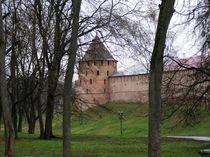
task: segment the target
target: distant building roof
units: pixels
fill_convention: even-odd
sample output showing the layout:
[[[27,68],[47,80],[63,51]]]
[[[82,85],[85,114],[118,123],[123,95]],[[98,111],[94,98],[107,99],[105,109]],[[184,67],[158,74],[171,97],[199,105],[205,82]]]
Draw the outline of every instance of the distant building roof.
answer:
[[[210,56],[204,55],[199,55],[195,56],[192,56],[188,58],[179,58],[171,60],[169,63],[164,66],[164,70],[165,72],[169,71],[182,70],[193,68],[196,68],[205,67],[210,69],[210,60]],[[111,77],[127,76],[138,75],[148,74],[148,72],[145,67],[142,66],[138,64],[139,65],[133,65],[129,67],[119,71],[113,74]],[[208,62],[209,64],[207,64]]]
[[[136,64],[138,65],[133,65],[121,70],[120,70],[112,75],[112,77],[118,76],[122,76],[137,75],[144,74],[148,73],[146,68],[142,65],[140,64]]]
[[[210,61],[210,56],[204,55],[199,55],[197,56],[192,56],[188,58],[176,59],[172,60],[169,64],[165,65],[164,70],[165,71],[182,70],[188,68],[198,68],[202,66],[209,61]]]
[[[103,44],[98,36],[96,36],[92,41],[92,42],[89,47],[86,53],[83,58],[84,61],[97,60],[113,60],[113,61],[115,60],[108,50],[107,49],[104,44]]]

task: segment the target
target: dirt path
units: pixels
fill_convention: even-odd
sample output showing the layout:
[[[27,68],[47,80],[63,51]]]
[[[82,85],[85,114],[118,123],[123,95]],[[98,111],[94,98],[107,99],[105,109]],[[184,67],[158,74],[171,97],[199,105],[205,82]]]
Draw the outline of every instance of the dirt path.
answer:
[[[200,141],[203,142],[201,141],[206,142],[210,142],[210,137],[200,136],[166,136],[166,138],[182,139],[197,141]]]

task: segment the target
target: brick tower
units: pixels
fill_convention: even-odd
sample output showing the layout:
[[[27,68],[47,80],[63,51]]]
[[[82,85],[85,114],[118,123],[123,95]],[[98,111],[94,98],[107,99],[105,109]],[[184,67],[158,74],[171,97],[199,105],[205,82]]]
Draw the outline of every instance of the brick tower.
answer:
[[[108,77],[116,72],[117,72],[117,62],[110,53],[102,42],[98,36],[96,36],[92,41],[82,60],[80,60],[79,65],[79,79],[77,89],[78,96],[82,101],[87,103],[88,104],[104,104],[108,102],[109,102],[109,100]]]

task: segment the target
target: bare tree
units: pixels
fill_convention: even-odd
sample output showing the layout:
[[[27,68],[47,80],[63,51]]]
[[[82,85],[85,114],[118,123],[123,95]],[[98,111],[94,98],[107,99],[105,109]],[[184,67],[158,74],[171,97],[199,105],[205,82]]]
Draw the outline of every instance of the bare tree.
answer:
[[[0,33],[1,31],[0,38],[0,87],[1,99],[1,103],[3,114],[4,121],[5,125],[6,136],[5,141],[6,139],[5,150],[5,154],[9,157],[13,157],[14,155],[14,142],[15,134],[14,130],[13,125],[11,114],[9,107],[10,106],[9,103],[7,89],[7,85],[5,69],[5,51],[4,46],[5,48],[4,42],[4,38],[3,31],[4,33],[3,26],[2,7],[2,1],[0,1]]]
[[[199,43],[199,55],[191,58],[185,59],[176,59],[172,57],[167,56],[175,66],[174,72],[169,72],[172,73],[165,78],[163,84],[163,99],[164,103],[163,108],[163,120],[168,119],[174,115],[178,112],[180,116],[179,116],[177,124],[183,124],[184,127],[191,126],[200,122],[201,118],[200,114],[202,109],[206,108],[205,110],[209,112],[208,108],[209,104],[209,90],[210,92],[209,83],[210,83],[209,76],[209,41],[210,37],[209,30],[210,32],[209,26],[210,22],[209,15],[209,10],[210,6],[209,4],[209,0],[199,0],[192,6],[190,0],[187,7],[188,11],[183,14],[188,18],[184,22],[184,27],[191,27],[193,31],[193,34],[197,40],[196,42]],[[192,63],[188,64],[187,59],[191,60],[194,58],[197,62]],[[197,35],[196,36],[195,32],[200,34]],[[176,103],[173,102],[176,100]]]
[[[73,18],[72,26],[71,41],[68,54],[69,59],[68,60],[68,65],[66,71],[65,81],[64,88],[64,93],[63,116],[63,157],[71,157],[71,106],[73,102],[73,95],[72,80],[74,72],[74,68],[76,60],[76,53],[78,48],[77,37],[78,39],[79,25],[79,17],[81,2],[81,0],[72,0],[72,20]]]
[[[210,79],[209,78],[210,75],[209,70],[209,56],[203,55],[198,56],[194,56],[189,58],[183,59],[176,59],[169,57],[172,61],[167,67],[171,67],[170,71],[165,72],[163,76],[162,88],[163,110],[163,120],[166,120],[172,117],[178,115],[174,113],[178,113],[179,117],[177,119],[177,124],[181,124],[186,127],[191,126],[200,122],[201,120],[200,111],[204,109],[209,112],[208,108],[209,106]]]
[[[155,44],[153,49],[152,56],[150,64],[149,85],[149,137],[148,152],[148,156],[151,157],[160,157],[161,151],[160,147],[161,139],[160,132],[161,110],[161,86],[163,67],[163,59],[167,30],[170,23],[170,21],[174,11],[174,4],[175,0],[162,0],[162,2],[160,6],[160,10],[156,35],[155,40]]]

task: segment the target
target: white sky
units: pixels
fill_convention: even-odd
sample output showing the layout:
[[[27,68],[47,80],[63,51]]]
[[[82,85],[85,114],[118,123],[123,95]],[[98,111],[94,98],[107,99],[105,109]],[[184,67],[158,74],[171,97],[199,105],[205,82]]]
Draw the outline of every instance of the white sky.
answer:
[[[184,16],[182,16],[178,13],[176,12],[184,13],[188,12],[189,7],[187,2],[186,0],[184,5],[183,2],[184,1],[177,0],[175,4],[175,9],[176,11],[173,16],[170,25],[170,27],[168,31],[172,31],[175,36],[176,36],[173,42],[173,45],[177,53],[177,56],[180,58],[184,58],[189,57],[195,55],[199,55],[199,51],[201,44],[198,43],[198,41],[196,41],[198,33],[196,36],[194,31],[194,34],[193,32],[193,28],[195,24],[192,20],[191,25],[189,22],[188,26],[181,24],[187,18]],[[116,59],[120,58],[119,59],[119,61],[118,65],[119,69],[123,69],[129,66],[132,66],[140,63],[135,60],[130,58],[128,54],[123,54],[122,52],[122,57],[117,57]],[[159,11],[158,4],[160,4],[160,1],[156,0],[156,4],[152,7],[155,7]],[[193,9],[196,3],[196,1],[190,1],[190,4]],[[158,12],[157,15],[158,17]]]
[[[169,31],[176,35],[176,36],[173,42],[173,45],[176,51],[179,58],[188,57],[193,55],[198,54],[198,49],[201,48],[197,46],[201,44],[197,44],[195,36],[192,32],[194,23],[188,26],[180,25],[183,21],[183,16],[179,16],[181,15],[175,12],[172,18],[170,26]],[[139,65],[139,61],[137,61],[140,57],[132,59],[130,55],[131,54],[129,49],[119,49],[121,48],[114,46],[116,45],[109,45],[109,46],[114,52],[113,57],[118,60],[118,69],[122,70],[134,65]],[[189,7],[187,1],[183,1],[177,0],[175,4],[175,9],[177,12],[184,13],[188,11]],[[151,7],[156,10],[156,14],[158,17],[158,11],[159,9],[158,5],[162,1],[158,0],[154,0],[156,1],[150,0],[139,0],[142,6],[143,4],[141,3],[147,4],[151,2],[154,4]],[[138,0],[133,0],[131,1],[127,1],[127,3],[131,4],[131,5],[136,3],[134,2],[138,2]],[[195,1],[189,1],[191,6],[192,6],[197,3]],[[82,7],[84,10],[88,10],[85,4],[83,4]],[[138,20],[138,18],[136,17],[130,17],[132,18]],[[113,1],[116,2],[116,0]],[[185,2],[185,4],[182,3]],[[153,47],[153,45],[150,46]],[[153,40],[155,39],[150,39]]]

